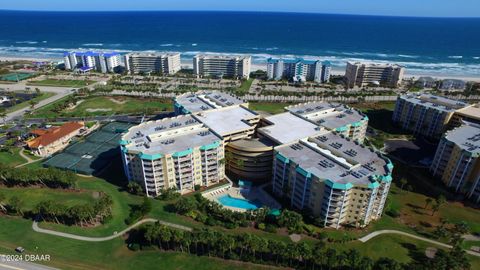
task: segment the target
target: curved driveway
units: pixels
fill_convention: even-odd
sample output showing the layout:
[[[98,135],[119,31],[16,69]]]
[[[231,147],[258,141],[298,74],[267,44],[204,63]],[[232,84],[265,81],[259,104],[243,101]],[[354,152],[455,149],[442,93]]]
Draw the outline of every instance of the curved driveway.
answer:
[[[32,229],[37,232],[47,234],[78,240],[82,241],[95,242],[99,242],[112,240],[125,234],[132,229],[141,225],[145,223],[153,223],[158,221],[160,224],[174,228],[187,231],[192,231],[192,228],[181,225],[176,224],[155,219],[149,218],[141,220],[136,223],[117,233],[110,236],[102,237],[91,237],[81,236],[73,234],[55,231],[47,229],[43,229],[39,227],[37,222],[35,220],[32,225]]]

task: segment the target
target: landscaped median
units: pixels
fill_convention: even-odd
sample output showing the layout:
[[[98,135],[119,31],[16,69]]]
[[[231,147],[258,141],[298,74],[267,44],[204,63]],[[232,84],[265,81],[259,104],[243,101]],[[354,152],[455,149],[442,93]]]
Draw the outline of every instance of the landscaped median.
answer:
[[[84,87],[90,85],[96,81],[88,80],[74,80],[54,79],[45,79],[43,80],[33,80],[28,82],[27,85],[32,86],[44,86],[63,87]]]

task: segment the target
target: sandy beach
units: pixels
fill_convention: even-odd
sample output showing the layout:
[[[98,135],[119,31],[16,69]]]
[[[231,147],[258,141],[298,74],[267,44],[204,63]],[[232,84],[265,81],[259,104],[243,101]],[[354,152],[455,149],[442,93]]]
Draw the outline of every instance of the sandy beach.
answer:
[[[450,75],[448,74],[431,74],[420,72],[413,72],[408,70],[408,67],[403,78],[408,79],[412,78],[416,79],[423,76],[429,76],[438,79],[459,79],[463,80],[468,81],[480,82],[480,75],[475,77],[475,76]],[[63,58],[53,57],[43,57],[39,58],[24,56],[26,57],[10,56],[0,56],[0,61],[37,61],[63,61]],[[260,70],[266,71],[267,68],[266,63],[260,63],[256,62],[251,64],[251,71]],[[345,74],[345,69],[342,67],[333,67],[331,71],[331,75],[340,75],[340,76]],[[181,64],[182,68],[193,68],[192,62],[186,59],[182,59]]]

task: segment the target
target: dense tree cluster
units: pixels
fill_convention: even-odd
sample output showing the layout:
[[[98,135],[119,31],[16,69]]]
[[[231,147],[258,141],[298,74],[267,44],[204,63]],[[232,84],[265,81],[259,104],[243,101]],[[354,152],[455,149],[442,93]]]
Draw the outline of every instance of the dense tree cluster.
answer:
[[[142,204],[138,205],[131,205],[131,210],[129,216],[125,221],[126,224],[130,225],[139,220],[149,213],[152,209],[152,203],[149,198],[145,196]]]
[[[45,169],[45,168],[36,169],[24,168],[14,168],[1,164],[0,165],[0,184],[3,184],[7,186],[26,186],[39,185],[51,188],[70,188],[74,187],[75,183],[75,174],[69,171],[64,171],[52,168]]]
[[[206,199],[199,192],[193,196],[183,196],[169,206],[169,208],[176,213],[190,217],[199,222],[212,226],[219,225],[230,229],[235,228],[240,226],[247,227],[254,223],[260,229],[267,231],[274,232],[279,227],[284,227],[293,232],[303,232],[305,227],[302,216],[294,211],[283,210],[280,216],[274,216],[268,208],[261,208],[245,212],[238,212],[232,211],[223,207],[217,203]]]
[[[138,249],[147,246],[156,246],[160,249],[194,254],[200,256],[218,257],[225,259],[246,261],[256,263],[288,267],[299,269],[346,269],[379,270],[425,269],[470,269],[462,250],[453,250],[449,252],[440,251],[435,259],[429,259],[424,256],[407,265],[387,258],[381,258],[376,261],[362,255],[355,249],[342,252],[327,247],[323,241],[319,241],[314,244],[304,242],[294,243],[262,238],[253,234],[244,234],[234,235],[208,229],[195,230],[191,232],[173,229],[157,223],[142,227],[132,232],[127,241],[132,249]],[[465,259],[466,263],[462,263],[456,256]]]
[[[45,221],[71,225],[77,225],[82,226],[95,225],[99,223],[103,223],[112,216],[111,210],[113,202],[110,196],[102,193],[99,199],[93,203],[87,203],[70,207],[58,202],[51,200],[39,202],[33,211],[33,214]]]

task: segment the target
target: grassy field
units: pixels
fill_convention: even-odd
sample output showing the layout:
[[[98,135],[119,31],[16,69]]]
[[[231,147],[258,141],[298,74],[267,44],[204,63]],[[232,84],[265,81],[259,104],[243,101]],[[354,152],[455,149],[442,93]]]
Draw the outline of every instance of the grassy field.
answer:
[[[122,238],[118,238],[110,241],[94,243],[90,242],[85,242],[57,237],[34,232],[31,228],[32,221],[23,219],[0,216],[0,253],[7,254],[13,254],[14,247],[21,246],[26,249],[26,254],[49,254],[52,258],[48,265],[64,269],[160,269],[199,269],[197,270],[220,269],[274,269],[245,263],[225,261],[221,260],[176,253],[166,253],[153,250],[151,251],[135,252],[128,250]]]
[[[126,249],[124,242],[120,239],[99,243],[85,243],[31,232],[31,221],[18,218],[0,217],[0,246],[10,250],[17,245],[21,245],[32,251],[38,245],[38,253],[47,253],[55,256],[54,266],[74,269],[98,268],[107,269],[127,269],[134,264],[146,269],[161,262],[165,269],[174,269],[177,264],[188,269],[194,262],[199,263],[206,269],[219,269],[227,263],[219,260],[174,253],[163,253],[156,251],[132,252]],[[480,217],[475,209],[469,208],[457,203],[449,203],[443,206],[439,212],[432,217],[429,209],[423,210],[424,201],[427,196],[411,192],[402,191],[397,187],[393,186],[389,199],[388,207],[397,208],[401,213],[401,217],[395,218],[386,215],[380,220],[361,230],[353,229],[343,230],[323,229],[332,239],[341,239],[347,237],[358,237],[375,230],[386,229],[395,229],[413,233],[419,232],[423,234],[432,231],[433,227],[423,227],[426,221],[434,225],[443,217],[453,221],[458,221],[466,219],[472,228],[480,227]],[[131,195],[124,191],[118,186],[124,179],[118,163],[108,168],[102,178],[78,176],[78,182],[77,187],[86,192],[79,197],[74,193],[70,196],[75,198],[66,198],[54,191],[45,191],[41,189],[21,191],[13,189],[5,190],[0,190],[6,194],[16,194],[30,198],[33,202],[48,198],[53,198],[60,201],[68,200],[72,203],[82,200],[89,199],[89,194],[94,191],[102,191],[113,197],[113,218],[104,225],[93,228],[84,228],[48,223],[41,223],[40,227],[87,236],[105,236],[110,235],[127,227],[124,221],[129,213],[130,205],[141,203],[143,197]],[[343,244],[332,243],[327,246],[340,250],[356,248],[363,254],[375,259],[382,257],[389,257],[406,263],[416,254],[423,253],[426,247],[431,246],[420,241],[401,236],[385,235],[374,239],[364,244],[354,241]],[[165,207],[169,202],[152,200],[153,209],[148,216],[192,227],[202,227],[203,225],[192,220],[166,211]],[[284,241],[290,241],[288,237],[282,233],[274,234],[248,228],[240,228],[231,230],[215,227],[213,228],[234,234],[249,232],[266,238]],[[248,269],[247,265],[239,265],[235,263],[230,267],[242,269]],[[472,257],[472,264],[480,266],[478,259]],[[65,265],[71,260],[73,264],[69,268]],[[53,238],[56,245],[50,244]],[[13,230],[12,235],[6,232]],[[317,240],[309,238],[309,242]]]
[[[395,106],[395,102],[379,102],[377,103],[361,103],[351,104],[351,106],[356,108],[366,114],[369,118],[369,127],[375,132],[375,136],[368,136],[368,141],[378,148],[383,148],[385,140],[394,139],[412,139],[413,136],[407,132],[393,125],[391,119],[392,119],[393,111]]]
[[[82,87],[87,86],[95,82],[96,81],[86,80],[71,80],[51,79],[45,79],[43,80],[35,81],[31,81],[27,83],[27,85],[38,86],[49,86],[68,87]]]
[[[30,102],[33,101],[37,103],[41,101],[51,97],[55,95],[55,93],[49,92],[41,92],[40,95],[28,101],[22,102],[10,107],[6,110],[6,113],[8,113],[16,111],[30,106]]]
[[[15,148],[12,153],[0,151],[0,163],[9,165],[14,166],[28,162],[24,158],[19,155],[20,149],[21,148]]]
[[[60,202],[67,206],[71,206],[83,204],[87,202],[94,202],[93,192],[91,191],[84,192],[68,191],[44,188],[23,188],[11,187],[13,188],[2,187],[0,190],[0,194],[4,194],[7,200],[15,196],[23,200],[23,212],[33,210],[36,205],[47,198],[56,201]]]
[[[281,103],[261,102],[251,102],[250,104],[249,102],[249,107],[251,110],[269,113],[270,114],[276,114],[281,113],[285,111],[284,108],[288,106],[293,105],[293,103]]]
[[[116,97],[115,98],[99,96],[100,97],[91,97],[81,101],[74,109],[66,109],[59,113],[53,111],[53,110],[57,104],[64,103],[66,99],[62,99],[54,103],[41,108],[34,113],[32,117],[54,118],[60,116],[69,116],[73,117],[76,116],[80,117],[117,114],[154,113],[164,111],[172,111],[173,107],[172,102],[168,100],[148,98]]]
[[[254,79],[251,79],[250,77],[250,79],[243,81],[240,86],[237,90],[238,92],[246,94],[250,89]]]

